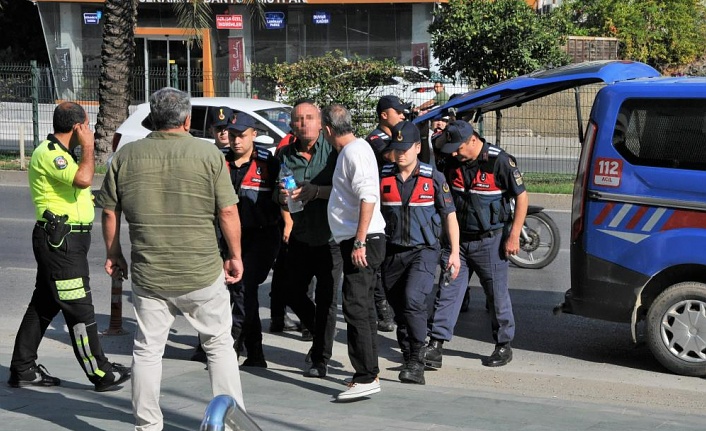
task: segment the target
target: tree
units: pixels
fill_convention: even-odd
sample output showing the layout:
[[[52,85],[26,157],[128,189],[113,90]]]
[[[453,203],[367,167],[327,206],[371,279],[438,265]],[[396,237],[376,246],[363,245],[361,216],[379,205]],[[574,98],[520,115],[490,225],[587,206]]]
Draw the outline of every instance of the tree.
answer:
[[[551,14],[551,19],[556,22],[561,22],[568,27],[572,34],[593,36],[614,37],[619,40],[619,57],[644,62],[662,71],[680,67],[692,62],[703,55],[706,42],[706,8],[701,0],[671,0],[667,2],[660,0],[567,0]]]
[[[356,134],[367,133],[373,120],[372,112],[378,100],[377,96],[371,97],[375,87],[400,72],[400,68],[393,60],[375,60],[356,57],[346,59],[341,51],[333,51],[319,57],[304,58],[294,63],[277,63],[270,65],[256,65],[253,70],[253,77],[256,81],[261,95],[267,98],[278,99],[293,105],[299,99],[310,99],[320,106],[324,106],[334,102],[346,106],[351,112],[357,126]],[[274,89],[280,89],[281,95],[274,94]]]
[[[560,47],[565,43],[562,35],[548,20],[540,16],[523,0],[449,0],[449,4],[438,6],[428,30],[431,35],[431,47],[436,57],[440,59],[440,69],[443,74],[451,76],[458,72],[466,78],[475,80],[478,87],[482,87],[539,69],[567,64],[569,60]]]
[[[134,63],[135,50],[134,35],[136,25],[138,0],[106,0],[104,6],[103,42],[101,52],[101,62],[99,84],[99,109],[96,125],[96,163],[104,164],[112,149],[112,137],[116,129],[128,117],[128,110],[131,100],[131,73]]]

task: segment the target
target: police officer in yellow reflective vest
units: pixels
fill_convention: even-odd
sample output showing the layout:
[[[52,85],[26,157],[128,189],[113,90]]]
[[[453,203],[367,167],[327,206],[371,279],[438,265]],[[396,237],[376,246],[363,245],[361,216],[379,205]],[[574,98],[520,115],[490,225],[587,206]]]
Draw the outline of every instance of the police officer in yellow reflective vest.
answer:
[[[382,281],[388,300],[394,311],[398,342],[403,354],[404,366],[399,375],[400,381],[408,383],[425,384],[423,349],[427,333],[427,296],[432,292],[436,270],[440,257],[440,238],[447,245],[450,252],[444,268],[459,267],[459,228],[452,195],[444,177],[430,165],[419,161],[418,156],[421,150],[420,133],[416,126],[409,122],[401,122],[393,127],[389,147],[395,163],[383,165],[381,176],[381,209],[386,225],[385,230],[387,239],[385,258],[381,266]],[[442,237],[442,225],[446,233]]]
[[[58,386],[61,380],[50,375],[44,366],[36,363],[38,347],[48,326],[60,310],[64,314],[75,356],[97,392],[110,390],[130,378],[130,369],[119,364],[110,363],[104,354],[98,336],[90,287],[87,255],[91,241],[90,233],[94,216],[94,209],[90,187],[94,172],[94,139],[85,110],[77,103],[65,102],[57,106],[53,115],[54,132],[34,150],[29,167],[29,183],[37,219],[32,235],[33,250],[38,267],[34,292],[16,336],[8,383],[11,387],[34,386]],[[81,146],[81,160],[77,163],[72,150]]]

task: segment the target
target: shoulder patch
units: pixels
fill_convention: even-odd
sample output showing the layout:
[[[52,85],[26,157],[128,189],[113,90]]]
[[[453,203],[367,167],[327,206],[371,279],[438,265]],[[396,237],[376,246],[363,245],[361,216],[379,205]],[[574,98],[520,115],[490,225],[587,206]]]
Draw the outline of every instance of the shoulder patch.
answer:
[[[257,158],[261,160],[268,160],[268,158],[273,155],[266,149],[260,147],[256,147]]]
[[[509,158],[508,161],[509,165],[514,168],[515,166],[516,168],[516,164],[512,158]]]
[[[519,186],[523,184],[523,181],[522,176],[519,170],[517,170],[517,169],[513,171],[513,174],[514,180],[517,186]]]
[[[53,161],[54,164],[57,169],[61,170],[65,169],[68,165],[68,163],[64,156],[57,156]]]
[[[433,175],[433,168],[429,165],[424,163],[420,163],[419,166],[419,174],[422,176],[431,178]]]
[[[444,182],[442,185],[442,191],[445,193],[449,193],[450,191],[450,189],[447,182]]]

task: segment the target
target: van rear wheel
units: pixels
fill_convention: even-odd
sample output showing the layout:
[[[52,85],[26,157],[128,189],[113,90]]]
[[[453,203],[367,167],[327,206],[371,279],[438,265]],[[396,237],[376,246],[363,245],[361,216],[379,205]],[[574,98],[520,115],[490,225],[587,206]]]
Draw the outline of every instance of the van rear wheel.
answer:
[[[661,364],[671,371],[677,374],[691,376],[706,376],[706,284],[694,282],[683,282],[670,287],[660,294],[650,307],[647,317],[647,339],[649,347],[652,353]]]

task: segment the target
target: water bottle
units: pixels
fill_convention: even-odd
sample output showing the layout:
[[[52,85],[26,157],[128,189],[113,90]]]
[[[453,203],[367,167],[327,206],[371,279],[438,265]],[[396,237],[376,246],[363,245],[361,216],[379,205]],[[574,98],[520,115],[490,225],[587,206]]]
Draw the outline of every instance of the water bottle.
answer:
[[[290,213],[294,213],[299,212],[303,210],[303,203],[300,201],[293,200],[291,196],[292,191],[296,189],[297,185],[292,172],[283,162],[280,168],[279,179],[284,188],[287,192],[287,202],[288,208]]]
[[[446,270],[444,271],[442,281],[442,286],[447,286],[449,285],[451,281],[451,277],[452,277],[455,271],[455,269],[453,265]]]

